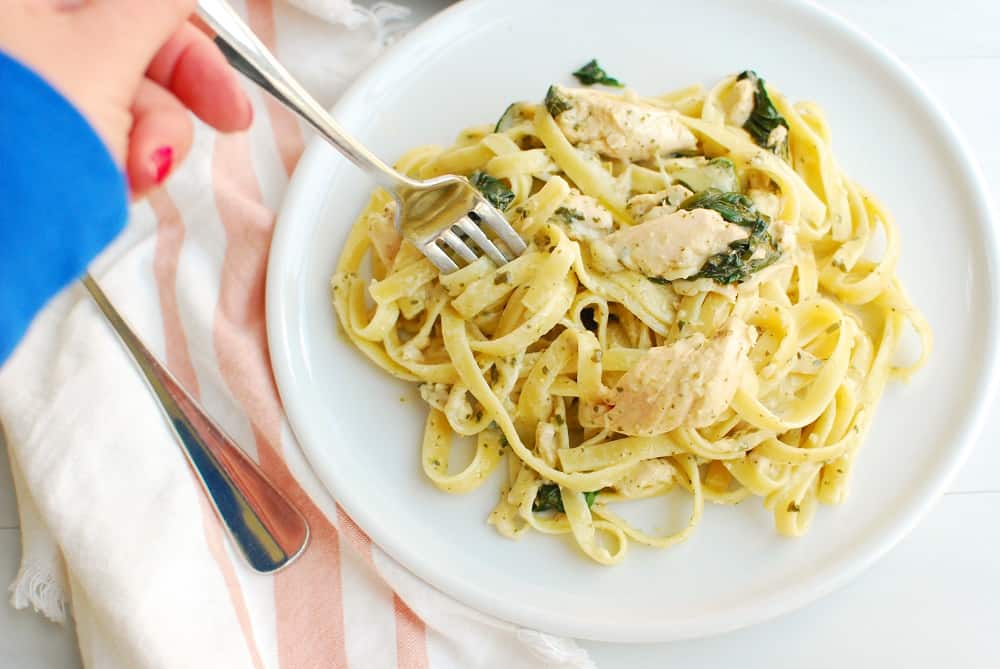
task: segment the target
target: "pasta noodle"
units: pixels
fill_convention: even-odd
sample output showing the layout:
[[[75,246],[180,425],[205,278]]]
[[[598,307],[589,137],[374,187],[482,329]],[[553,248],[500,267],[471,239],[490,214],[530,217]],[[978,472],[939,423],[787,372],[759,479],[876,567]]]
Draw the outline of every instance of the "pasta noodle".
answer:
[[[517,538],[529,531],[570,535],[585,555],[604,565],[620,562],[631,542],[662,548],[687,539],[701,518],[704,503],[735,504],[751,496],[762,498],[781,535],[802,535],[819,505],[843,502],[856,458],[889,378],[905,378],[923,364],[930,350],[931,332],[895,277],[900,244],[892,217],[878,201],[839,169],[832,151],[831,132],[818,105],[791,102],[750,72],[726,78],[709,90],[696,86],[651,98],[553,86],[543,104],[513,104],[498,125],[467,128],[451,148],[423,146],[406,153],[396,167],[417,179],[448,173],[485,175],[511,196],[506,218],[530,245],[523,255],[500,268],[483,258],[444,276],[396,230],[394,197],[379,189],[353,227],[332,280],[332,299],[341,326],[359,350],[390,375],[419,384],[429,408],[420,452],[423,470],[434,486],[457,495],[476,489],[499,470],[503,490],[489,520],[504,537]],[[614,508],[624,501],[666,495],[676,488],[690,498],[689,521],[676,532],[655,536],[630,525]],[[910,365],[894,358],[907,326],[921,337],[922,354]],[[452,465],[453,441],[461,436],[474,438],[474,455],[459,472]]]

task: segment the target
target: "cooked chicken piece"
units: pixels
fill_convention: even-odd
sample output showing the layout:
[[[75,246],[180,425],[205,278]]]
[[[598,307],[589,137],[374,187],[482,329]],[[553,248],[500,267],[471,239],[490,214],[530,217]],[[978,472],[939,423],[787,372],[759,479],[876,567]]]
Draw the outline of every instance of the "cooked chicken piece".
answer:
[[[748,237],[747,229],[724,220],[718,212],[706,209],[695,209],[674,212],[610,234],[605,240],[594,242],[591,248],[596,263],[607,272],[628,268],[647,276],[670,280],[683,279],[697,274],[708,258],[727,249],[730,242]]]
[[[610,400],[613,407],[606,415],[607,426],[615,431],[632,436],[648,436],[665,433],[680,427],[704,427],[716,421],[729,406],[741,380],[756,333],[744,320],[731,317],[711,339],[697,333],[668,345],[650,348],[619,381]]]
[[[680,184],[673,184],[665,190],[654,193],[635,195],[627,201],[627,210],[634,220],[639,223],[671,213],[677,210],[677,206],[687,198],[693,194],[691,190]]]
[[[656,156],[697,148],[696,138],[680,121],[676,112],[659,108],[639,102],[630,102],[596,91],[555,87],[553,91],[571,106],[556,116],[556,121],[570,142],[582,148],[587,148],[607,157],[630,161],[650,160]]]
[[[554,219],[566,226],[568,236],[572,239],[579,241],[597,239],[605,236],[612,230],[613,224],[612,214],[594,198],[573,189],[565,201],[555,212]]]

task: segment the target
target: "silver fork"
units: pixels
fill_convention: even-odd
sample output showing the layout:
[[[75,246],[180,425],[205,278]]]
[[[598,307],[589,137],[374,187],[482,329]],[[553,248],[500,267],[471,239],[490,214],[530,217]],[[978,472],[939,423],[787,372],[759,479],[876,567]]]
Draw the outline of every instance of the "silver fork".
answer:
[[[260,41],[242,19],[225,0],[199,0],[198,14],[216,33],[215,40],[230,64],[306,121],[345,156],[393,194],[398,204],[396,223],[404,237],[413,244],[444,273],[458,269],[460,263],[472,263],[483,253],[499,266],[524,253],[526,244],[498,210],[464,176],[446,175],[427,180],[413,179],[388,166],[345,131],[287,71]]]
[[[289,565],[305,550],[310,534],[308,524],[300,512],[266,477],[257,465],[214,423],[180,384],[157,360],[128,325],[93,278],[86,273],[80,280],[137,365],[158,403],[171,430],[202,485],[230,538],[252,569],[262,573],[273,573]]]

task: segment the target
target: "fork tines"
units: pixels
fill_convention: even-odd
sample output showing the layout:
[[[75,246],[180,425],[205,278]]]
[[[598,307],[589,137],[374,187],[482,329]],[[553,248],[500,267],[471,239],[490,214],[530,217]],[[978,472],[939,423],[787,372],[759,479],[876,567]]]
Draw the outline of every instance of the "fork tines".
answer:
[[[488,203],[484,201],[477,203],[473,209],[459,219],[451,226],[445,229],[426,242],[423,252],[442,272],[455,271],[460,266],[446,249],[450,249],[455,257],[467,263],[473,262],[481,255],[468,245],[469,240],[497,265],[502,265],[522,254],[527,249],[526,244],[500,213]],[[496,240],[490,238],[483,229],[483,226],[496,235]]]

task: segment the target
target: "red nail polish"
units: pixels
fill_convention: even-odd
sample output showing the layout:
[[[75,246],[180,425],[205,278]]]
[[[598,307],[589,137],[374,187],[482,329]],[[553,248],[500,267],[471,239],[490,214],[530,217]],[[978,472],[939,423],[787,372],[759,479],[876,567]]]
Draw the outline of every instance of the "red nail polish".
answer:
[[[160,185],[169,172],[173,162],[173,149],[168,146],[160,148],[153,152],[151,160],[155,182]]]

